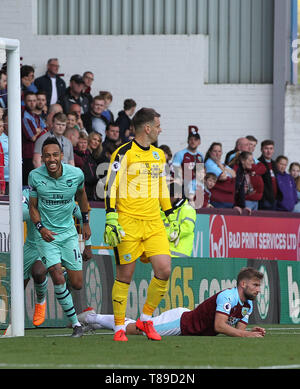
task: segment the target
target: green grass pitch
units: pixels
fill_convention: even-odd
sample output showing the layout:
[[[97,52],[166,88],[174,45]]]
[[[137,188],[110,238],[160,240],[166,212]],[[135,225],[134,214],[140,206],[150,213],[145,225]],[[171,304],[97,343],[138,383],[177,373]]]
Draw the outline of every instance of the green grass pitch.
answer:
[[[216,337],[185,337],[179,336],[165,337],[159,342],[150,341],[144,336],[129,336],[129,342],[114,342],[112,332],[105,330],[85,334],[82,338],[70,338],[71,330],[66,328],[54,329],[34,329],[25,331],[25,336],[16,338],[6,337],[0,337],[0,369],[7,369],[224,369],[228,368],[273,369],[300,369],[300,326],[270,324],[264,327],[268,330],[265,338],[233,338],[220,335]]]

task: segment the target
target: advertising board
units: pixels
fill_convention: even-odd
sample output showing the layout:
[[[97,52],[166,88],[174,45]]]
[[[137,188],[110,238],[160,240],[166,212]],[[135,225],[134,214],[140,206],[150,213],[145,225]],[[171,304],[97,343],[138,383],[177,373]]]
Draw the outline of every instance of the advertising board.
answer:
[[[212,258],[245,258],[275,260],[300,260],[300,219],[294,218],[249,217],[247,216],[241,216],[211,215],[209,226],[209,256]]]

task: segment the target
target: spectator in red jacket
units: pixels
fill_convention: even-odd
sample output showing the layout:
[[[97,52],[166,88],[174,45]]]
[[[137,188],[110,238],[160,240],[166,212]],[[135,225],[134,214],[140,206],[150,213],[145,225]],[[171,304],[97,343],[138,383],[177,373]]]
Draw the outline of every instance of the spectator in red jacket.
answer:
[[[75,148],[74,146],[74,158],[75,166],[80,168],[83,170],[84,165],[89,156],[88,143],[88,135],[83,131],[81,131],[79,135],[78,143],[77,144]]]
[[[266,167],[263,163],[258,160],[254,158],[252,152],[248,152],[252,155],[248,158],[252,160],[251,168],[246,170],[246,177],[250,176],[249,177],[250,183],[249,189],[253,188],[253,192],[252,190],[246,192],[245,197],[246,207],[252,210],[258,210],[258,201],[262,199],[264,188],[264,183],[262,177],[266,172]],[[244,167],[247,162],[245,159],[246,154],[244,154],[246,151],[242,152],[237,152],[230,164],[237,173],[240,166]],[[242,160],[241,157],[242,153],[243,155]]]

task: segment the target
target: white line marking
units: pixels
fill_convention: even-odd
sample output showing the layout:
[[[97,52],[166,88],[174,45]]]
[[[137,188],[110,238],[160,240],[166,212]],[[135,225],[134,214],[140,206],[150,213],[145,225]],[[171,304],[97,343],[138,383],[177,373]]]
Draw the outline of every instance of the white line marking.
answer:
[[[266,330],[275,331],[280,331],[291,330],[300,331],[300,326],[299,328],[295,327],[290,327],[276,328],[278,327],[272,328],[273,327],[267,328],[266,326]]]
[[[156,366],[144,365],[129,365],[101,364],[28,364],[6,363],[0,363],[0,368],[33,368],[31,369],[40,368],[44,368],[69,369],[73,368],[100,369],[252,369],[252,368],[240,366],[236,367],[230,366],[212,366],[208,365],[192,366],[178,366],[160,365]],[[291,365],[285,365],[263,366],[256,367],[256,369],[296,369],[300,368],[300,364],[295,364]]]
[[[35,337],[64,337],[71,336],[70,333],[66,333],[62,334],[56,334],[40,335],[32,336]],[[87,332],[89,333],[84,333],[83,337],[84,336],[99,335],[113,335],[113,332],[103,332],[99,333]]]

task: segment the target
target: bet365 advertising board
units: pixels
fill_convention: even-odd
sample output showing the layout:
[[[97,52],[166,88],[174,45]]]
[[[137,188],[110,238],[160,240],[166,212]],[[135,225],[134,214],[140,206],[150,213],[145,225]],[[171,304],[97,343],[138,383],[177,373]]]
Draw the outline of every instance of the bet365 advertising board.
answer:
[[[256,302],[251,322],[262,323],[300,323],[300,235],[299,218],[248,217],[227,215],[203,215],[198,214],[194,234],[194,241],[191,258],[173,258],[169,289],[155,313],[156,314],[178,306],[183,306],[192,309],[208,297],[222,289],[235,286],[238,271],[244,266],[254,266],[264,273],[264,279],[259,297]],[[99,312],[112,314],[111,291],[114,278],[114,260],[112,251],[96,248],[103,245],[103,237],[105,214],[102,208],[93,208],[90,215],[92,234],[92,243],[95,248],[93,259],[84,264],[84,286],[81,291],[73,292],[75,305],[78,312],[91,305]],[[0,254],[0,328],[6,328],[9,321],[10,289],[9,230],[7,220],[1,217],[0,224],[1,251],[5,252]],[[146,297],[146,291],[153,274],[150,264],[143,264],[138,261],[130,289],[127,310],[127,315],[135,319],[140,313]],[[44,326],[50,327],[65,326],[67,322],[61,309],[54,296],[52,281],[48,285],[46,320]],[[26,328],[31,328],[35,299],[32,280],[25,290]]]

